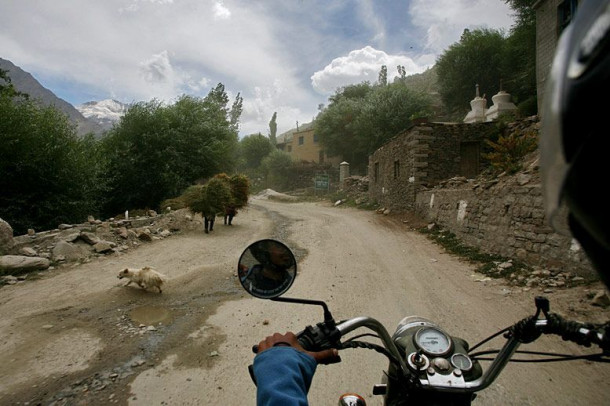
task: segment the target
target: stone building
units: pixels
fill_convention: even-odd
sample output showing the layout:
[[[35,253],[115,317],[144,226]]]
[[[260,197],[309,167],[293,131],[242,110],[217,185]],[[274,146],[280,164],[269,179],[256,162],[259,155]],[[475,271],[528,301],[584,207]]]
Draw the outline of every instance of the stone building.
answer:
[[[278,136],[277,141],[277,148],[286,152],[292,157],[293,161],[321,164],[326,164],[338,168],[339,163],[343,161],[342,157],[338,156],[329,156],[327,152],[322,147],[318,137],[315,132],[313,122],[299,125],[296,129],[292,129]]]
[[[457,176],[469,178],[477,176],[482,169],[481,154],[484,147],[484,140],[489,138],[492,133],[498,131],[494,123],[486,123],[465,124],[459,123],[433,123],[425,122],[414,126],[400,133],[373,153],[369,158],[369,198],[388,208],[398,210],[409,210],[414,208],[417,192],[423,188],[431,187],[443,180]]]

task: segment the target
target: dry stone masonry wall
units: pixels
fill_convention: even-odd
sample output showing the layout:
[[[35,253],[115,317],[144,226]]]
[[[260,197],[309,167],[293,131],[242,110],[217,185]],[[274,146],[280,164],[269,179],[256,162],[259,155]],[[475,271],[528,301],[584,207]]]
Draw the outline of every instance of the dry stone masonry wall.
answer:
[[[407,130],[397,136],[373,154],[369,160],[369,198],[383,207],[398,211],[416,210],[422,217],[454,233],[460,240],[485,252],[519,260],[529,265],[542,267],[551,272],[565,272],[587,279],[595,277],[595,272],[578,243],[568,235],[557,234],[546,222],[536,153],[531,155],[523,170],[513,176],[462,176],[464,155],[462,145],[469,143],[479,143],[482,152],[484,139],[498,128],[496,123],[464,124],[425,123]],[[520,131],[527,132],[538,131],[539,123],[535,118],[529,118],[510,124],[508,130],[512,132]],[[481,157],[479,172],[486,167]]]

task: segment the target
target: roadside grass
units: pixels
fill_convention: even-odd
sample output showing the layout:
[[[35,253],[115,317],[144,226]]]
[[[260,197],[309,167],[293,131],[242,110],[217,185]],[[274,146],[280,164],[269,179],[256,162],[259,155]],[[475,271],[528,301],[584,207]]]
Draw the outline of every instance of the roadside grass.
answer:
[[[485,253],[481,252],[478,248],[467,245],[460,241],[454,233],[435,225],[432,227],[422,227],[417,230],[444,248],[448,252],[472,263],[477,265],[476,271],[487,276],[494,278],[503,278],[508,279],[512,276],[517,275],[525,275],[531,272],[532,268],[524,263],[498,255]]]
[[[334,203],[340,201],[341,201],[341,206],[356,208],[369,211],[376,210],[379,206],[376,201],[370,201],[367,195],[359,196],[354,196],[349,194],[342,190],[338,191],[327,196],[328,200]]]

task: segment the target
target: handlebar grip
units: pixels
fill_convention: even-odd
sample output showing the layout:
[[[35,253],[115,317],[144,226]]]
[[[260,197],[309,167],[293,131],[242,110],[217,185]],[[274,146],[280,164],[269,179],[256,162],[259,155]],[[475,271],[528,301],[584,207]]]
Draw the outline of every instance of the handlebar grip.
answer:
[[[259,349],[258,345],[253,345],[252,348],[252,352],[256,354],[258,353]]]
[[[315,349],[315,345],[311,338],[305,334],[305,330],[297,334],[297,339],[300,345],[307,351],[314,351]]]
[[[599,325],[566,320],[558,314],[552,313],[547,315],[548,324],[545,333],[560,335],[563,340],[570,341],[589,348],[592,344],[596,344],[600,346],[604,352],[610,352],[610,324]]]

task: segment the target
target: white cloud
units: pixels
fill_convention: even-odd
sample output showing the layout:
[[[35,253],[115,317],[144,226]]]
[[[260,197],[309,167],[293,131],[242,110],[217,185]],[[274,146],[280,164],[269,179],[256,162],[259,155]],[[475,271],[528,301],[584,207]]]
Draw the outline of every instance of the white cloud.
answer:
[[[317,106],[314,100],[310,100],[305,103],[295,103],[290,99],[291,94],[301,92],[294,85],[285,83],[280,80],[275,80],[268,86],[258,86],[253,89],[253,96],[244,99],[244,103],[241,121],[241,129],[243,134],[249,134],[261,132],[263,135],[268,133],[268,124],[274,112],[277,112],[278,135],[279,134],[295,126],[297,121],[301,123],[311,121],[315,113]]]
[[[173,69],[170,62],[167,50],[163,50],[160,54],[154,55],[148,60],[140,64],[140,70],[142,73],[144,79],[148,82],[153,84],[166,83],[172,80],[173,73]]]
[[[509,28],[512,22],[511,11],[504,1],[476,0],[435,0],[433,5],[430,0],[413,0],[410,4],[409,10],[412,24],[426,30],[425,49],[434,53],[440,53],[450,45],[459,40],[464,28],[483,27],[502,27]]]
[[[198,82],[199,89],[200,88],[207,88],[209,85],[210,87],[210,81],[208,78],[202,77]]]
[[[230,18],[231,14],[230,10],[226,7],[224,5],[222,2],[216,2],[214,5],[214,18],[217,20],[225,20]]]
[[[376,82],[382,65],[385,65],[388,69],[388,79],[390,80],[397,75],[397,66],[404,66],[408,76],[409,75],[423,72],[426,68],[415,63],[411,58],[401,55],[389,55],[383,51],[377,50],[370,46],[367,46],[359,50],[353,50],[346,56],[340,57],[335,59],[320,71],[315,72],[311,78],[312,85],[315,90],[321,94],[332,94],[338,87],[368,81],[372,83]]]
[[[184,93],[198,95],[202,95],[208,91],[211,81],[207,78],[203,77],[197,80],[189,73],[179,68],[173,66],[168,50],[165,50],[158,54],[155,54],[139,64],[139,76],[140,82],[136,81],[133,85],[140,88],[147,88],[149,93],[147,98],[156,98],[168,101]]]
[[[224,83],[228,92],[240,92],[244,100],[244,112],[241,120],[243,132],[266,132],[272,113],[278,111],[278,133],[294,127],[296,121],[307,122],[316,114],[318,105],[338,87],[367,80],[376,82],[381,65],[387,65],[390,80],[396,75],[396,65],[404,65],[408,74],[421,72],[434,63],[439,49],[458,40],[462,31],[476,21],[500,27],[497,9],[507,7],[502,0],[391,0],[395,10],[409,10],[411,16],[379,13],[380,3],[369,1],[348,2],[259,0],[255,2],[244,0],[62,0],[46,1],[32,0],[0,1],[0,56],[23,68],[53,91],[63,88],[73,104],[112,97],[123,102],[157,99],[170,102],[182,93],[204,96],[219,82]],[[402,41],[429,44],[423,52],[395,47]]]
[[[140,8],[140,3],[163,4],[173,4],[174,0],[132,0],[132,3],[118,9],[119,13],[128,12],[137,12]]]

